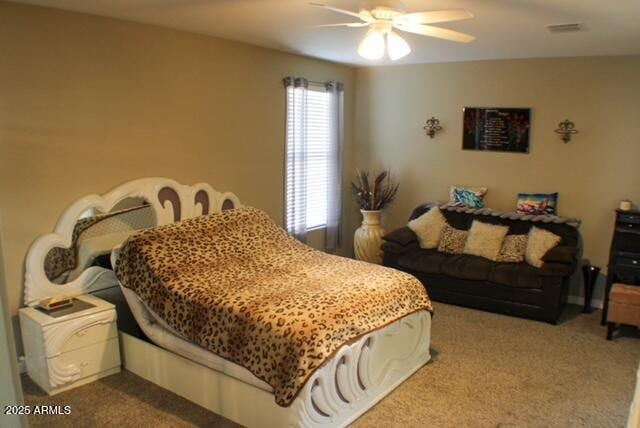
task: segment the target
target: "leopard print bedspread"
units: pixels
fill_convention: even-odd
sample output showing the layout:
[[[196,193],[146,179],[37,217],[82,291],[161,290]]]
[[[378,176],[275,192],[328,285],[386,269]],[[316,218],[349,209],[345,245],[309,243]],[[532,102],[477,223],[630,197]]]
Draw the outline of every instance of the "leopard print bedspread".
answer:
[[[155,313],[180,335],[222,357],[242,366],[273,387],[276,401],[281,407],[290,405],[311,375],[343,345],[416,311],[433,309],[422,284],[411,275],[389,268],[326,254],[308,247],[290,236],[261,211],[253,208],[240,208],[151,229],[130,237],[123,246],[115,268],[116,275],[123,286],[133,290]]]
[[[142,209],[151,208],[149,205],[142,205],[133,207],[79,219],[75,223],[71,239],[71,245],[67,248],[55,247],[50,250],[45,257],[44,268],[47,278],[51,281],[58,279],[64,274],[68,273],[77,267],[78,260],[77,253],[78,250],[77,245],[81,235],[86,231],[99,223],[114,217],[125,215],[134,211],[138,211]],[[70,279],[66,277],[60,278],[61,282],[65,282]]]

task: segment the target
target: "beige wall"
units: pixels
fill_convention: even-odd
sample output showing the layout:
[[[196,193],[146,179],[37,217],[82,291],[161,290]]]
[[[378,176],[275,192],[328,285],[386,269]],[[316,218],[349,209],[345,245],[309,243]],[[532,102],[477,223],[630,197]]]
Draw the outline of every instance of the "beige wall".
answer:
[[[213,38],[122,21],[35,7],[0,2],[0,216],[4,225],[3,236],[9,306],[14,315],[21,303],[24,258],[29,245],[40,234],[51,231],[61,211],[78,197],[92,193],[102,193],[122,182],[145,176],[168,176],[184,183],[209,182],[217,189],[234,191],[244,203],[264,209],[280,223],[283,217],[284,127],[284,89],[281,81],[284,76],[297,75],[320,81],[337,80],[345,83],[346,127],[346,158],[350,162],[351,118],[355,70],[345,66]]]
[[[390,228],[403,224],[414,205],[430,200],[447,200],[449,187],[454,184],[487,186],[489,190],[486,200],[488,207],[513,211],[517,192],[559,192],[559,214],[581,218],[586,257],[599,266],[606,266],[615,212],[619,200],[629,198],[640,204],[640,57],[604,58],[520,60],[456,63],[384,67],[358,70],[354,127],[357,165],[392,168],[400,182],[399,197],[386,216],[386,226]],[[462,108],[466,106],[530,107],[532,111],[530,154],[515,154],[471,151],[461,151]],[[565,145],[553,131],[565,117],[573,120],[580,132],[571,143]],[[432,114],[440,119],[444,129],[433,140],[426,137],[421,127]],[[581,294],[579,277],[572,289],[572,294]]]
[[[144,176],[165,175],[186,183],[207,181],[220,190],[234,190],[245,203],[265,209],[278,222],[283,218],[284,93],[280,79],[286,75],[300,75],[315,80],[339,80],[346,84],[346,137],[345,182],[353,178],[355,167],[390,166],[401,183],[398,200],[385,216],[388,229],[403,224],[412,207],[425,200],[444,199],[451,184],[473,184],[489,186],[488,206],[513,210],[516,191],[560,192],[560,214],[582,218],[587,258],[605,267],[612,227],[613,209],[622,197],[640,201],[639,144],[640,57],[476,62],[357,69],[218,39],[105,18],[0,2],[0,215],[2,219],[9,309],[14,315],[21,302],[24,256],[33,238],[52,229],[59,213],[78,196],[106,191],[121,182]],[[531,153],[527,155],[461,151],[461,111],[464,106],[532,107]],[[350,254],[351,235],[360,220],[350,196],[346,198],[345,254]],[[580,132],[572,143],[564,145],[553,131],[564,118],[574,119]],[[421,128],[431,114],[441,119],[444,129],[434,140],[426,138]]]

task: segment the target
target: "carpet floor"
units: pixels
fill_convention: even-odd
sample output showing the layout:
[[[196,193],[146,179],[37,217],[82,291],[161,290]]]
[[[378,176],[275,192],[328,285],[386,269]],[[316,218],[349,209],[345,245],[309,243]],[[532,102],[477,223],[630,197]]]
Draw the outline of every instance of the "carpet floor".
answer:
[[[640,355],[640,331],[632,328],[622,328],[613,342],[604,340],[605,328],[599,325],[600,311],[583,315],[575,305],[568,307],[561,323],[557,326],[437,303],[432,330],[432,361],[420,370],[354,423],[354,427],[578,427],[624,427],[633,393]],[[232,427],[237,425],[125,371],[90,384],[49,398],[24,375],[23,382],[26,403],[30,405],[71,405],[71,416],[32,416],[28,419],[32,427]]]

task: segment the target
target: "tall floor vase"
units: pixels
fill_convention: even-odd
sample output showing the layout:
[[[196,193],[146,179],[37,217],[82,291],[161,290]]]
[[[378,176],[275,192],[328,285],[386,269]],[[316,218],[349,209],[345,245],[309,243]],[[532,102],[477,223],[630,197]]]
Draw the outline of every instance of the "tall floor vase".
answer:
[[[381,211],[377,210],[375,211],[361,210],[363,217],[362,225],[355,231],[354,238],[354,251],[356,259],[372,263],[382,264],[382,252],[380,248],[382,241],[382,236],[386,233],[380,224]]]

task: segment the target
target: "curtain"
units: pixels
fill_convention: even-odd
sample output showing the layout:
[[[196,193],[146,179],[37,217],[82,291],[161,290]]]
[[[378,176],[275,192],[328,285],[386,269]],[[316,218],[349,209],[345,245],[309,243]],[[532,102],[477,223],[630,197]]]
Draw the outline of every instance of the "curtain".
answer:
[[[330,145],[328,168],[327,174],[328,178],[327,195],[327,223],[325,231],[325,241],[326,251],[333,252],[340,246],[341,240],[342,188],[343,164],[343,149],[344,127],[343,121],[344,107],[344,89],[342,83],[334,82],[326,82],[326,89],[329,95],[329,147]]]
[[[285,224],[287,231],[302,242],[306,242],[306,218],[307,160],[306,149],[307,139],[306,135],[307,131],[306,119],[308,80],[301,78],[286,77],[284,81],[286,92],[286,125],[285,200]]]

